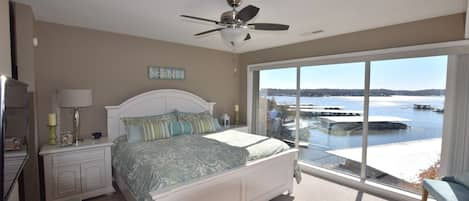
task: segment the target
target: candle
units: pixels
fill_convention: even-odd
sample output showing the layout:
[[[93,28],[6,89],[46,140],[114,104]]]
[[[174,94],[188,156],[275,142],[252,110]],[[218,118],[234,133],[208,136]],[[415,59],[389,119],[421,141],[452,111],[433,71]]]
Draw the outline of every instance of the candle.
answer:
[[[56,114],[54,113],[49,113],[48,116],[48,125],[51,126],[56,126],[57,124],[56,118]]]
[[[239,111],[239,105],[235,104],[237,105],[234,105],[234,111],[237,112]]]

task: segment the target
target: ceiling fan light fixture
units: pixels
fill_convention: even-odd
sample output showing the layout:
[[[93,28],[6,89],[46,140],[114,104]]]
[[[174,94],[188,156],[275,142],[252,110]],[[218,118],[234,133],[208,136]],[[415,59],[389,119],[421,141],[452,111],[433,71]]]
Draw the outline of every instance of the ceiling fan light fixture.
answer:
[[[225,28],[220,31],[223,39],[232,44],[238,44],[244,41],[248,33],[248,29],[246,28],[241,27],[239,28],[234,28],[229,27],[231,28]]]
[[[233,46],[241,45],[246,41],[251,40],[252,36],[249,34],[249,30],[276,31],[286,31],[289,29],[289,25],[272,23],[249,23],[249,21],[253,20],[257,15],[260,9],[257,6],[249,5],[239,10],[237,8],[241,5],[242,0],[226,0],[227,2],[232,8],[230,11],[223,12],[221,16],[219,21],[198,17],[187,15],[180,15],[184,18],[208,22],[214,23],[220,27],[199,33],[198,33],[193,36],[199,36],[211,33],[217,31],[219,31],[224,41],[225,41]]]

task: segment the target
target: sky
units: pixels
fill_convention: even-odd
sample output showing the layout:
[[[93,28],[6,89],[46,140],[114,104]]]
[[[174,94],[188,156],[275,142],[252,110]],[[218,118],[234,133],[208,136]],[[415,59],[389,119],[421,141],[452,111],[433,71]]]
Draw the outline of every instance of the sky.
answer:
[[[446,81],[447,56],[435,56],[431,57],[425,57],[401,59],[376,61],[371,62],[370,85],[371,89],[413,90],[430,89],[445,89]],[[365,62],[353,63],[324,65],[316,66],[302,67],[300,83],[302,89],[334,88],[347,89],[364,89]],[[260,88],[296,89],[296,68],[291,67],[282,69],[264,70],[260,71]]]

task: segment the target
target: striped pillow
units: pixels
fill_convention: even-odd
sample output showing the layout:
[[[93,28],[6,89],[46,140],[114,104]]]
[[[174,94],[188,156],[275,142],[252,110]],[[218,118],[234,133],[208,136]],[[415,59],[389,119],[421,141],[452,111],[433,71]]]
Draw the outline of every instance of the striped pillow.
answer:
[[[168,138],[171,137],[170,131],[169,130],[168,121],[164,120],[144,119],[135,120],[123,119],[128,135],[128,142],[131,143],[149,141]]]
[[[212,117],[208,118],[204,118],[194,119],[190,121],[194,130],[194,133],[199,134],[203,134],[217,131],[217,127],[215,124],[214,118],[210,118]]]
[[[139,122],[143,120],[161,120],[170,121],[177,120],[177,114],[175,110],[174,112],[172,112],[164,114],[150,116],[132,117],[126,117],[120,119],[123,121],[134,121]]]
[[[193,129],[191,123],[188,121],[172,121],[170,122],[169,123],[169,127],[171,135],[171,136],[188,135],[192,134],[193,133]]]
[[[207,111],[199,113],[192,113],[180,112],[176,112],[177,118],[180,121],[191,121],[196,119],[207,118],[212,118],[211,114]]]
[[[142,126],[143,128],[143,134],[144,140],[145,142],[150,141],[161,139],[170,138],[171,136],[169,129],[168,122],[169,121],[154,121],[150,120],[145,122]]]

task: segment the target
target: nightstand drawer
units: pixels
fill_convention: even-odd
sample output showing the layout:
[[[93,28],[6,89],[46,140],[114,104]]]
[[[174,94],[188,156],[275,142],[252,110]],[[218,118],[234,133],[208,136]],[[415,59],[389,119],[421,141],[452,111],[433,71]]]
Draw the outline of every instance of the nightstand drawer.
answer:
[[[105,149],[101,148],[100,149],[84,150],[83,150],[79,152],[68,152],[55,154],[55,155],[52,160],[53,160],[53,165],[56,166],[71,165],[69,164],[82,163],[83,161],[104,160],[105,156]]]

